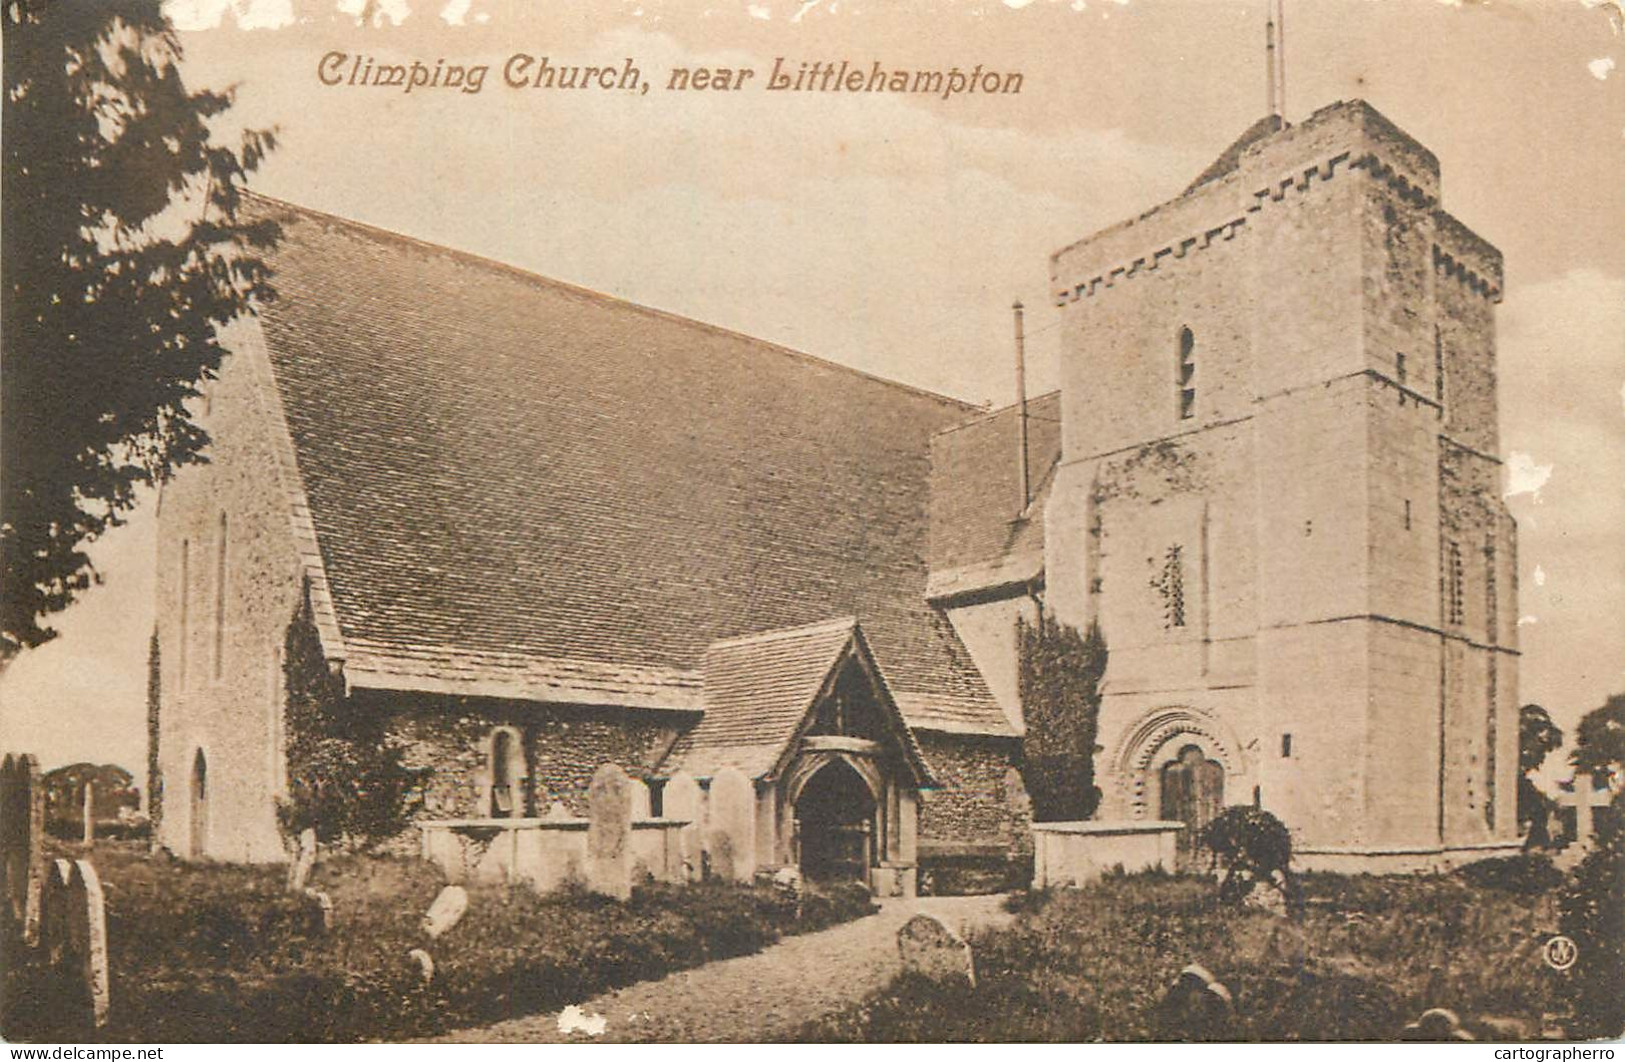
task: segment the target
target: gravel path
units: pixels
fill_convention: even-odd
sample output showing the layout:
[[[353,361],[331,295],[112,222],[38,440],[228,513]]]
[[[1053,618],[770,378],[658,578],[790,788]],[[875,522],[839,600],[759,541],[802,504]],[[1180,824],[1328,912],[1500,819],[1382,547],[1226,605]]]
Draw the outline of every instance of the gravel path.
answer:
[[[904,921],[921,910],[935,914],[960,930],[1009,919],[1002,909],[1003,896],[935,897],[883,902],[881,913],[818,932],[790,937],[760,953],[706,964],[656,981],[639,983],[583,1002],[579,1008],[585,1018],[600,1017],[605,1021],[601,1035],[560,1031],[559,1014],[538,1015],[451,1033],[438,1042],[514,1043],[625,1042],[756,1042],[784,1037],[804,1023],[831,1012],[883,986],[900,968],[895,936]]]

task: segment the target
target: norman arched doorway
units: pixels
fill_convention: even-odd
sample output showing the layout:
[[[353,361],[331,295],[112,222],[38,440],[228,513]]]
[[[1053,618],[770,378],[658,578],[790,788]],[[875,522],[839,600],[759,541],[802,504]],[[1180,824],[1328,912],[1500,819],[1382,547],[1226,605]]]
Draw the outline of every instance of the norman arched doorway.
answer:
[[[207,852],[209,817],[208,767],[204,751],[200,747],[195,753],[191,774],[190,791],[190,822],[189,849],[190,857],[194,859],[203,858]]]
[[[1201,832],[1223,808],[1224,767],[1208,757],[1197,744],[1186,744],[1180,748],[1175,758],[1164,764],[1160,772],[1159,819],[1184,822],[1186,827],[1178,834],[1176,844],[1176,864],[1179,870],[1198,870],[1200,859],[1198,839]]]
[[[873,835],[876,803],[867,782],[852,766],[837,758],[827,763],[807,780],[795,802],[796,834],[799,843],[800,867],[807,879],[826,881],[857,881],[868,884],[869,870],[876,862]]]

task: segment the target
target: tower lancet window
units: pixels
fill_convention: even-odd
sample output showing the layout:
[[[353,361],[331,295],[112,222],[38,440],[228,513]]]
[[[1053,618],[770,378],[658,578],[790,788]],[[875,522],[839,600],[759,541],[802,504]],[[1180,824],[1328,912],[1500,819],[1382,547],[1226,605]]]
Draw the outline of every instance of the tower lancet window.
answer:
[[[1176,375],[1178,397],[1179,419],[1191,419],[1195,416],[1196,395],[1195,371],[1196,371],[1194,334],[1189,327],[1181,327],[1178,338],[1178,357]]]

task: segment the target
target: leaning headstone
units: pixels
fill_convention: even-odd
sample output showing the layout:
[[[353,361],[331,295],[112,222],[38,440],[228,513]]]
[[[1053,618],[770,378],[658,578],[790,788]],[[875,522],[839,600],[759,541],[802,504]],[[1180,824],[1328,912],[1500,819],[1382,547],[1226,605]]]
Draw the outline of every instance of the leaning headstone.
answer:
[[[1234,1001],[1229,989],[1202,966],[1193,963],[1183,969],[1157,1006],[1156,1016],[1161,1039],[1186,1042],[1220,1041],[1234,1039]]]
[[[79,1008],[78,1018],[97,1028],[107,1024],[110,1000],[105,904],[99,877],[90,861],[57,859],[42,895],[43,916],[43,940],[47,957],[63,989],[58,995],[66,1007]]]
[[[974,960],[969,944],[942,919],[932,914],[921,913],[913,916],[897,932],[897,942],[904,970],[921,975],[936,982],[962,981],[975,988]]]
[[[710,872],[723,880],[748,883],[754,879],[755,863],[754,788],[744,774],[730,766],[717,773],[711,781],[706,846],[709,857]]]
[[[42,913],[39,940],[49,967],[58,968],[65,965],[70,939],[68,924],[72,904],[58,901],[58,896],[65,896],[71,887],[74,871],[73,862],[65,857],[52,860],[42,887]]]
[[[315,828],[311,827],[301,831],[298,840],[298,850],[294,859],[290,865],[287,886],[289,892],[303,893],[306,888],[317,857],[317,841]]]
[[[631,896],[631,855],[632,781],[616,764],[605,763],[594,773],[589,786],[589,824],[587,834],[587,885],[591,891],[623,900]]]
[[[43,849],[45,792],[37,760],[31,753],[14,757],[8,754],[0,764],[0,871],[4,876],[4,902],[8,903],[13,924],[19,927],[26,943],[33,946],[40,938],[41,907],[47,869]]]
[[[423,917],[422,924],[423,931],[431,939],[436,939],[454,927],[461,919],[466,912],[468,905],[468,895],[466,889],[457,885],[448,885],[441,890]]]
[[[1473,1041],[1474,1037],[1463,1028],[1459,1017],[1454,1011],[1444,1008],[1431,1008],[1420,1015],[1416,1021],[1407,1024],[1401,1032],[1400,1039],[1406,1041],[1438,1042],[1455,1041]]]
[[[664,785],[662,807],[663,817],[669,820],[689,823],[678,831],[677,844],[686,880],[693,881],[700,877],[701,794],[698,784],[691,775],[680,771],[672,776]]]

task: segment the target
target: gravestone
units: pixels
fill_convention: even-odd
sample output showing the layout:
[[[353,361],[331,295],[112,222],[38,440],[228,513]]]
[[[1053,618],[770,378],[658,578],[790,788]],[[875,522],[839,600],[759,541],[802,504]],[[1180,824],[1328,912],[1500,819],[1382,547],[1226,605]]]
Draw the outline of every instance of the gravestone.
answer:
[[[30,946],[40,939],[41,908],[46,869],[43,845],[45,793],[38,762],[32,754],[8,755],[0,763],[0,872],[3,876],[3,901],[8,904],[11,923]]]
[[[554,801],[550,805],[543,821],[555,822],[572,821],[574,817],[565,804],[559,801]]]
[[[415,968],[422,983],[427,984],[433,981],[435,966],[432,958],[426,950],[419,948],[409,950],[407,957],[410,967]]]
[[[1416,1021],[1407,1024],[1401,1032],[1399,1039],[1407,1041],[1433,1042],[1474,1041],[1474,1037],[1462,1027],[1461,1019],[1454,1011],[1444,1008],[1432,1008],[1423,1012]]]
[[[97,1028],[107,1023],[110,1003],[105,903],[98,876],[90,861],[56,859],[42,893],[43,921],[42,940],[50,966],[62,989],[57,995],[67,1007],[80,1010],[76,1017]]]
[[[466,912],[469,900],[466,889],[457,885],[448,885],[441,890],[423,917],[422,926],[425,933],[431,940],[436,939],[453,928],[461,919]]]
[[[301,831],[298,840],[298,850],[294,860],[290,865],[287,885],[288,891],[295,893],[303,893],[306,888],[317,857],[317,841],[315,828],[311,827]]]
[[[588,787],[589,823],[587,834],[587,885],[591,891],[624,900],[631,896],[631,857],[632,781],[616,764],[605,763],[594,774]]]
[[[323,934],[331,931],[333,924],[334,905],[332,899],[325,891],[314,888],[306,888],[303,894],[315,909],[319,929]]]
[[[730,766],[717,773],[712,779],[709,794],[709,814],[705,838],[711,873],[726,881],[748,883],[753,880],[755,867],[754,787],[744,774]]]
[[[975,988],[974,958],[969,944],[942,919],[932,914],[921,913],[913,916],[898,930],[897,941],[904,970],[922,975],[935,982],[962,981]]]
[[[1185,1042],[1221,1041],[1235,1039],[1235,1018],[1234,1001],[1228,988],[1203,967],[1193,963],[1183,969],[1157,1006],[1156,1016],[1160,1039]]]
[[[680,771],[668,780],[663,791],[663,817],[669,820],[689,823],[678,831],[677,843],[685,880],[694,881],[700,877],[701,819],[701,794],[698,784],[691,775]]]
[[[82,836],[82,843],[87,846],[94,846],[94,782],[87,781],[84,787],[82,806],[83,819]]]
[[[652,818],[652,804],[650,791],[648,785],[641,780],[631,779],[629,783],[629,790],[631,801],[631,816],[634,821]]]

